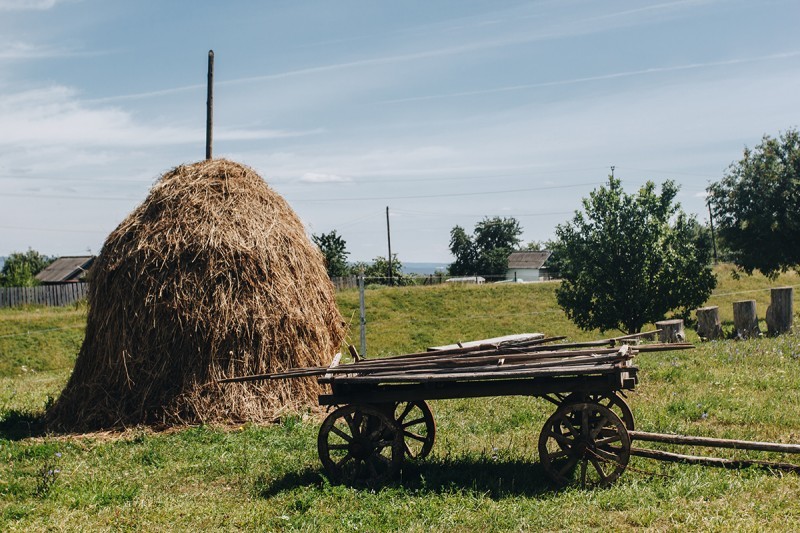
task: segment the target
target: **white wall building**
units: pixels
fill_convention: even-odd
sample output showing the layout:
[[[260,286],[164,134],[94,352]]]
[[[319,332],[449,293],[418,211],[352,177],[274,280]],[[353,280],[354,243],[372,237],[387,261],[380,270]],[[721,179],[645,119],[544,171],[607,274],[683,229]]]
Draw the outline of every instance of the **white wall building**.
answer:
[[[510,254],[508,260],[508,266],[506,274],[506,279],[512,281],[539,281],[541,278],[541,271],[544,264],[551,255],[551,251],[517,251]]]

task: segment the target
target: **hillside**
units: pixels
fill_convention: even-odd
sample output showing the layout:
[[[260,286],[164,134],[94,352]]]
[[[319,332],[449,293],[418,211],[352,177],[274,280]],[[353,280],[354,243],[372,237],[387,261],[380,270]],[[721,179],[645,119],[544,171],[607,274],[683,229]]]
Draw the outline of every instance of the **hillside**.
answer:
[[[122,433],[64,437],[36,434],[36,422],[46,403],[61,390],[81,341],[85,309],[80,307],[0,311],[0,531],[41,531],[51,529],[237,529],[327,531],[350,530],[452,531],[457,530],[684,530],[796,530],[800,525],[800,477],[756,469],[736,471],[661,463],[635,457],[619,482],[607,490],[552,490],[539,466],[536,442],[541,426],[554,407],[541,399],[509,397],[431,402],[437,425],[437,441],[430,459],[404,467],[401,482],[374,492],[330,485],[323,477],[316,449],[318,419],[305,413],[287,413],[276,426],[202,427],[158,433],[138,427]],[[786,407],[800,403],[800,335],[742,342],[728,341],[700,344],[692,351],[641,354],[638,358],[640,383],[628,399],[640,430],[800,443],[800,411]],[[567,335],[573,339],[599,338],[600,332],[579,332],[555,305],[553,283],[521,285],[376,288],[367,291],[369,356],[414,350],[425,346],[524,331]],[[768,286],[798,285],[798,276],[789,273],[772,283],[759,276],[731,279],[728,267],[719,267],[720,284],[709,304],[720,305],[724,320],[731,322],[731,301],[755,297],[762,319],[769,299]],[[357,291],[343,291],[337,296],[344,316],[351,319],[351,336],[357,345]],[[800,463],[800,457],[718,450],[717,456],[764,458]],[[701,455],[709,451],[697,448],[674,450]]]

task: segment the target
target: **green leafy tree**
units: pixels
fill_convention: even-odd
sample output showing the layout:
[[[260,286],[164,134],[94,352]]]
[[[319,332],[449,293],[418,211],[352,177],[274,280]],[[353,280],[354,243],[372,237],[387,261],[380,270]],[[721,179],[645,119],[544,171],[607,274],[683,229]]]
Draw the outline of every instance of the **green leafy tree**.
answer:
[[[765,135],[761,143],[752,150],[745,148],[742,159],[730,166],[722,180],[708,187],[709,199],[720,239],[730,258],[735,264],[750,275],[755,269],[772,278],[785,271],[800,264],[800,170],[800,134],[795,128],[786,132],[776,139]]]
[[[375,283],[385,285],[390,285],[389,272],[389,264],[386,257],[380,256],[375,258],[371,264],[364,266],[364,274],[370,283]],[[407,275],[402,272],[402,264],[396,254],[392,254],[391,273],[392,271],[391,282],[394,285],[408,285],[413,283],[413,278]]]
[[[550,255],[547,260],[544,266],[551,277],[558,277],[559,275],[563,251],[559,241],[552,239],[544,241],[531,241],[526,245],[525,250],[532,251],[549,251]]]
[[[502,276],[506,273],[508,255],[517,248],[521,240],[522,229],[518,221],[512,217],[504,218],[498,217],[486,218],[475,225],[472,237],[461,226],[455,226],[450,232],[450,250],[455,259],[448,269],[450,275],[473,275],[478,274],[492,276]]]
[[[2,270],[2,285],[6,286],[27,287],[34,286],[40,283],[35,279],[35,275],[52,263],[55,258],[46,256],[34,250],[30,249],[26,252],[15,252],[9,255],[5,260]]]
[[[477,273],[478,269],[477,261],[478,257],[477,250],[472,239],[461,226],[456,226],[451,230],[450,237],[450,250],[456,260],[448,266],[448,271],[450,275],[468,275]]]
[[[557,299],[569,318],[582,329],[619,330],[628,333],[639,333],[644,325],[662,319],[672,310],[677,316],[688,316],[689,311],[705,303],[716,284],[716,278],[711,270],[709,248],[697,246],[697,222],[685,214],[674,200],[679,188],[671,181],[664,182],[658,195],[654,183],[648,182],[634,195],[625,194],[620,181],[611,176],[607,185],[595,190],[583,202],[584,212],[577,212],[572,220],[556,228],[562,283],[557,290]]]
[[[347,257],[349,253],[346,249],[346,241],[334,230],[329,233],[323,233],[319,235],[312,235],[312,240],[318,247],[324,256],[326,267],[329,277],[337,277],[346,276],[348,273]]]

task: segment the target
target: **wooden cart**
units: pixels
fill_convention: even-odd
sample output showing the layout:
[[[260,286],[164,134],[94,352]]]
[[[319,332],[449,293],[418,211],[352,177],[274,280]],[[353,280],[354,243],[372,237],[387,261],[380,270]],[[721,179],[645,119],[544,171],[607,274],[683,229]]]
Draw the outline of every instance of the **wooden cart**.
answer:
[[[637,368],[632,361],[637,352],[691,349],[688,343],[632,345],[621,344],[656,332],[649,332],[610,339],[577,343],[549,344],[564,337],[502,340],[492,339],[426,352],[364,360],[350,347],[355,362],[342,365],[339,353],[327,367],[296,368],[276,373],[219,379],[223,383],[317,376],[320,383],[330,386],[330,393],[319,395],[319,404],[333,408],[320,427],[317,452],[330,480],[357,486],[377,486],[395,477],[405,460],[425,458],[432,450],[437,432],[428,400],[517,395],[540,397],[557,406],[542,428],[538,441],[538,450],[543,469],[556,485],[606,486],[614,482],[625,470],[631,456],[731,468],[759,467],[800,473],[800,465],[772,461],[695,456],[631,446],[631,440],[672,444],[800,454],[800,444],[748,441],[644,432],[635,430],[633,415],[623,397],[637,385]]]
[[[510,360],[517,354],[490,356],[484,365],[452,365],[431,371],[429,365],[419,365],[420,354],[415,354],[417,365],[395,359],[360,367],[358,363],[340,366],[340,353],[336,356],[319,382],[330,386],[331,393],[319,396],[319,404],[334,408],[323,422],[318,437],[318,453],[325,470],[331,480],[357,486],[375,486],[392,479],[406,459],[420,459],[429,454],[434,444],[436,429],[432,412],[427,402],[431,400],[519,395],[540,397],[556,405],[555,411],[546,421],[539,436],[538,449],[544,471],[558,485],[576,483],[585,486],[610,484],[622,474],[630,460],[631,442],[628,432],[634,429],[633,415],[623,398],[624,391],[634,390],[638,368],[631,363],[637,349],[624,345],[595,353],[575,352],[538,359]],[[436,362],[441,355],[432,353],[426,360]]]

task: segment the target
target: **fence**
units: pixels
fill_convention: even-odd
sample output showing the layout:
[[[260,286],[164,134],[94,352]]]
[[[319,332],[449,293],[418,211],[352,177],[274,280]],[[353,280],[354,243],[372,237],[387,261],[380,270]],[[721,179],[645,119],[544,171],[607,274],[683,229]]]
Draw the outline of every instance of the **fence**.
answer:
[[[32,287],[0,287],[0,308],[28,305],[61,306],[72,304],[86,297],[88,290],[88,283],[68,283],[56,285],[47,285]]]
[[[437,273],[438,274],[416,275],[405,275],[399,280],[395,278],[394,283],[399,286],[418,285],[431,285],[444,284],[449,280],[454,278],[453,276]],[[331,281],[336,290],[353,289],[358,288],[358,276],[331,277]],[[506,280],[504,275],[483,275],[475,276],[455,277],[465,283],[470,280],[474,279],[476,283],[484,283],[509,282],[512,280]],[[388,277],[365,277],[365,281],[367,285],[376,284],[388,285]],[[548,273],[543,271],[540,275],[539,281],[550,281],[560,279],[556,273]]]

